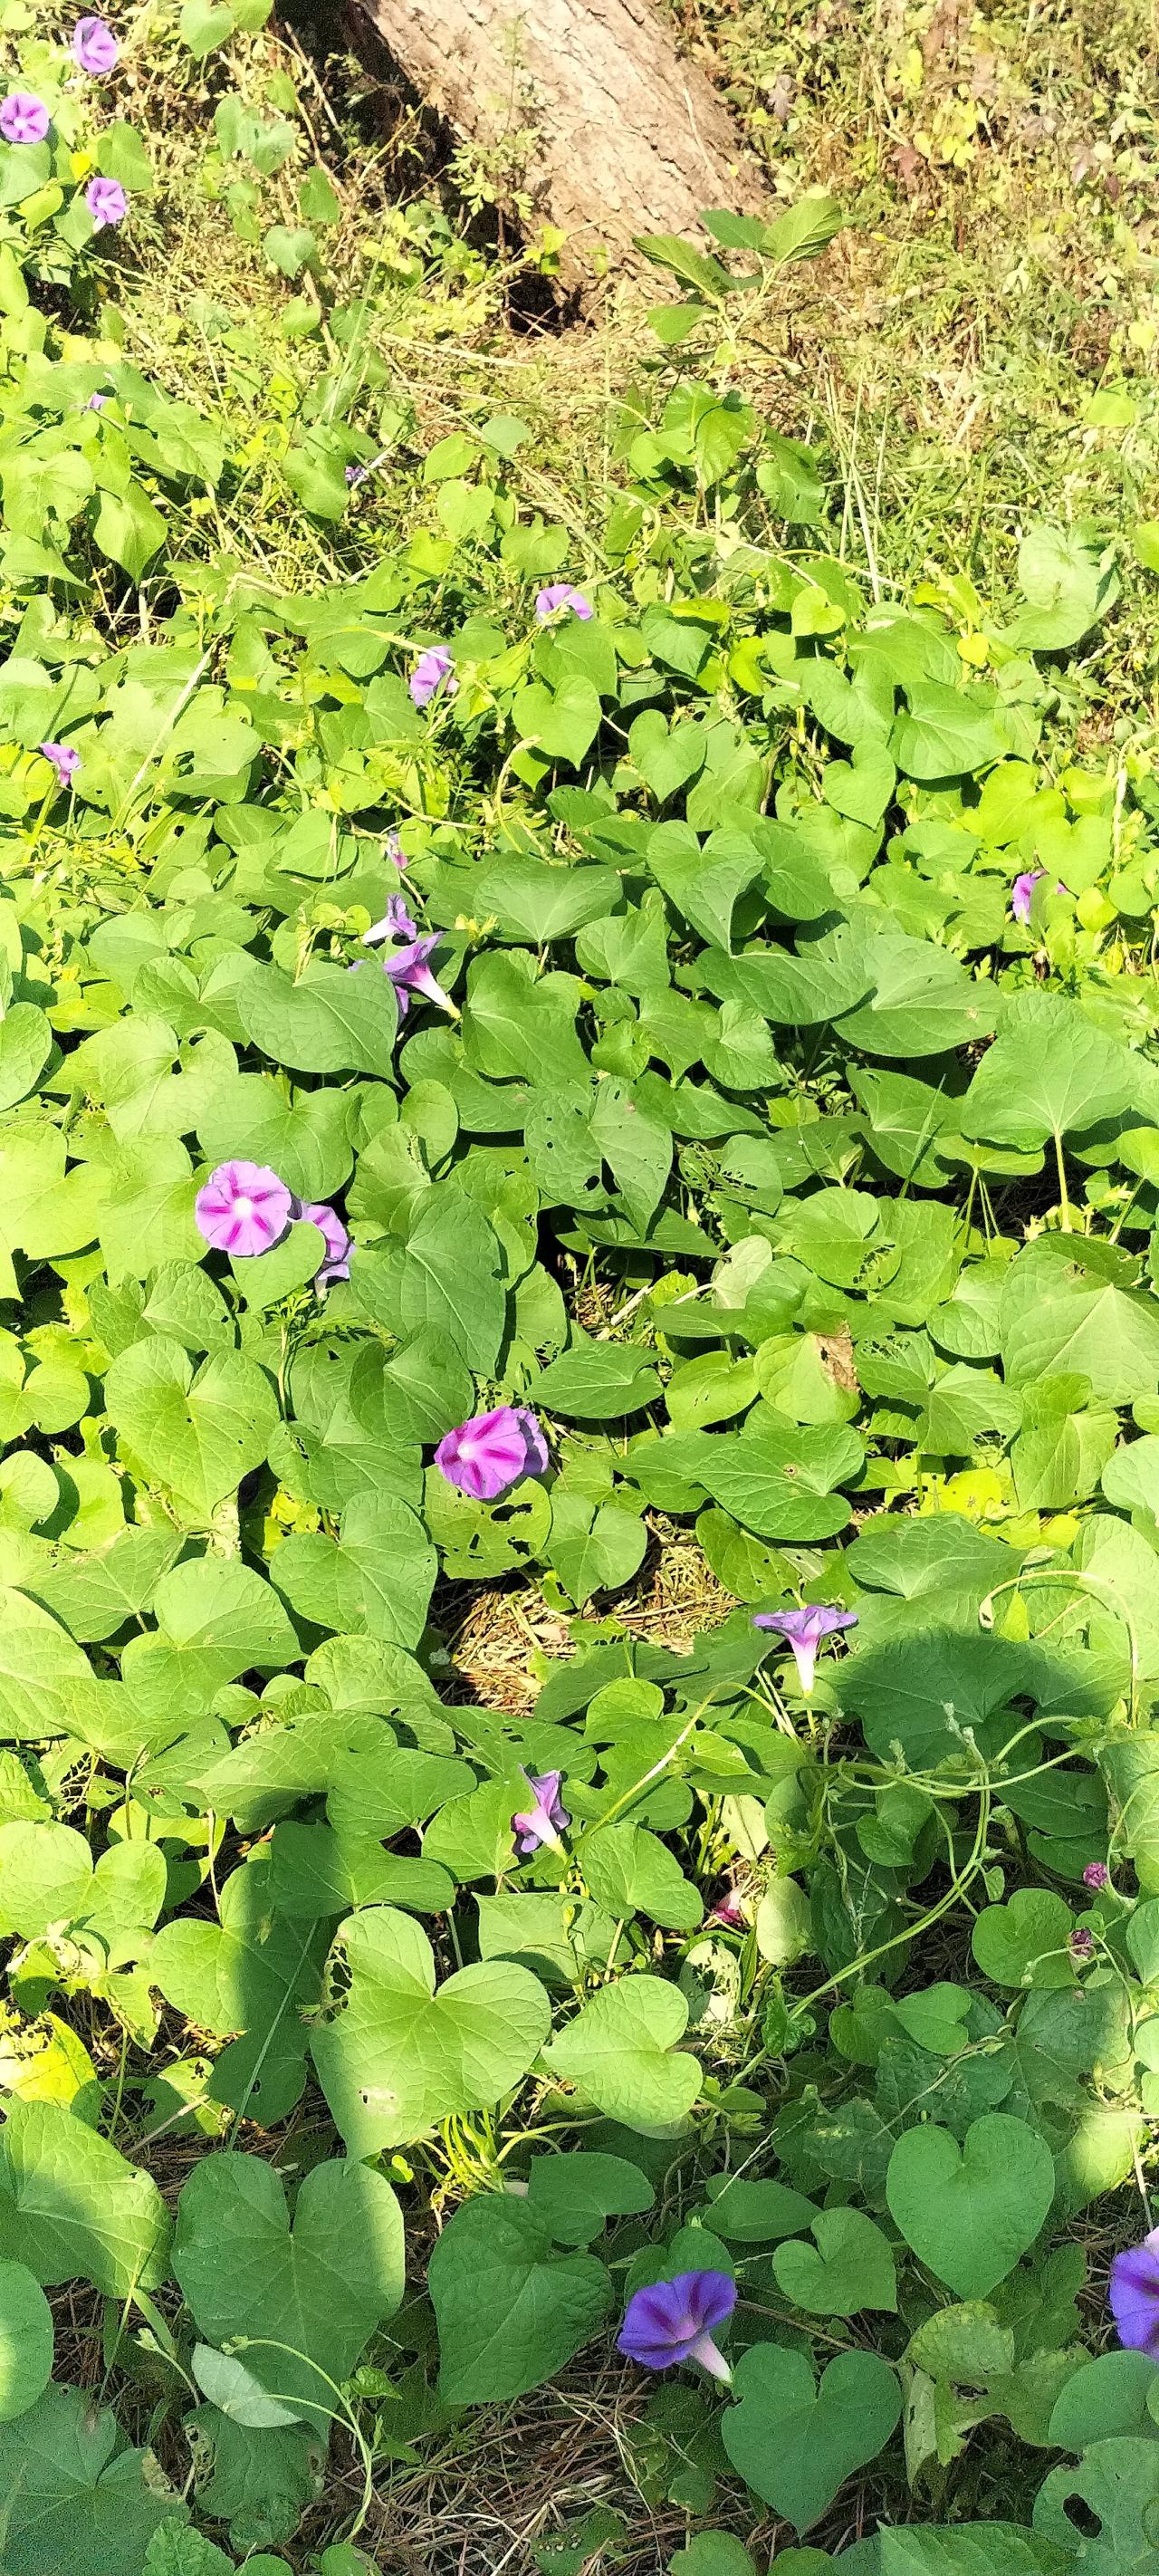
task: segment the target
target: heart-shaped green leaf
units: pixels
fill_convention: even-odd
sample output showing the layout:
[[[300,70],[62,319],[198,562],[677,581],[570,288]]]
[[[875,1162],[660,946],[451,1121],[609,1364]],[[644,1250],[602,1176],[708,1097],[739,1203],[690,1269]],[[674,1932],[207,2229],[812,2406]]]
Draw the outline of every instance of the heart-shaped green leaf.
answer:
[[[794,2305],[812,2314],[849,2317],[866,2308],[894,2312],[897,2306],[895,2266],[888,2241],[871,2219],[855,2209],[822,2210],[811,2223],[817,2249],[795,2239],[778,2245],[771,2260],[779,2288]]]
[[[963,2299],[981,2299],[1008,2275],[1038,2234],[1050,2208],[1055,2188],[1054,2162],[1044,2140],[1022,2120],[994,2112],[971,2123],[961,2150],[949,2130],[932,2124],[905,2132],[893,2149],[886,2180],[888,2204],[896,2225],[920,2260]]]
[[[277,1401],[265,1372],[239,1354],[221,1352],[210,1357],[195,1375],[189,1356],[179,1345],[158,1335],[132,1345],[113,1361],[106,1376],[105,1405],[118,1433],[147,1476],[206,1518],[238,1485],[244,1475],[262,1462],[278,1416]]]
[[[0,2493],[4,2498],[4,2563],[11,2576],[54,2576],[67,2567],[70,2576],[141,2576],[150,2536],[170,2521],[184,2526],[188,2510],[171,2490],[159,2493],[143,2474],[149,2456],[140,2449],[120,2449],[117,2418],[79,2388],[52,2384],[11,2429],[0,2424]]]
[[[987,1907],[975,1919],[971,1939],[973,1955],[982,1972],[999,1985],[1015,1988],[1064,1988],[1073,1984],[1074,1973],[1066,1948],[1075,1919],[1065,1901],[1048,1889],[1017,1889],[1008,1902]]]
[[[732,2381],[736,2402],[722,2417],[721,2431],[728,2456],[750,2487],[801,2533],[823,2513],[848,2476],[877,2456],[897,2425],[901,2412],[901,2392],[894,2372],[882,2358],[862,2351],[841,2352],[828,2366],[818,2386],[806,2354],[763,2343],[743,2353]]]
[[[474,2197],[456,2211],[432,2250],[427,2276],[440,2337],[440,2394],[448,2404],[488,2403],[519,2395],[549,2379],[596,2332],[612,2308],[615,2291],[604,2265],[588,2253],[552,2254],[551,2227],[524,2199],[490,2193]]]
[[[111,2298],[124,2299],[136,2288],[153,2289],[166,2275],[170,2228],[166,2210],[151,2175],[129,2164],[115,2147],[59,2102],[12,2100],[0,2138],[0,2256],[17,2258],[45,2287],[81,2277]]]
[[[642,2133],[663,2133],[678,2126],[700,2093],[701,2075],[696,2058],[675,2049],[688,2021],[688,2002],[677,1988],[649,1975],[639,1975],[599,1991],[543,2052],[550,2067],[607,2115]]]
[[[356,1071],[392,1078],[398,1012],[392,985],[377,962],[364,956],[352,972],[337,966],[317,965],[297,984],[276,965],[254,964],[237,990],[236,1003],[239,1016],[254,1045],[274,1063],[300,1071],[320,1073]]]
[[[324,2378],[345,2380],[375,2327],[399,2307],[404,2289],[403,2225],[398,2203],[385,2177],[362,2164],[335,2160],[313,2166],[301,2184],[291,2228],[280,2177],[261,2157],[223,2153],[206,2156],[182,2186],[173,2254],[173,2268],[203,2338],[216,2345],[244,2336],[244,2361],[257,2383],[325,2432],[334,2398]]]
[[[310,2045],[320,2081],[349,2153],[360,2158],[420,2138],[441,2120],[490,2106],[516,2086],[536,2058],[552,2027],[547,1992],[525,1968],[496,1960],[478,1962],[452,1975],[436,1992],[434,1959],[429,1942],[417,1923],[390,1907],[372,1907],[353,1917],[339,1931],[337,1950],[350,1990],[335,1994],[330,2018],[315,2027]]]

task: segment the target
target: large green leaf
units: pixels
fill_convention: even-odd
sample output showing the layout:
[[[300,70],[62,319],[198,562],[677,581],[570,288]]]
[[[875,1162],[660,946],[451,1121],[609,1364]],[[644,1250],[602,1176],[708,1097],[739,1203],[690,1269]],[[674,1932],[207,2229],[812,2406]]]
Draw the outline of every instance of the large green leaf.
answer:
[[[427,2276],[440,2337],[440,2392],[447,2404],[488,2403],[518,2396],[553,2376],[604,2323],[615,2295],[605,2266],[587,2252],[553,2253],[550,2225],[527,2201],[491,2192],[471,2199],[454,2213],[432,2250]]]
[[[1133,1098],[1132,1058],[1127,1048],[1098,1029],[1077,1006],[1053,995],[1034,993],[1018,996],[1009,1006],[999,1035],[981,1061],[959,1114],[963,1134],[1027,1150],[1117,1116]]]
[[[111,2298],[126,2299],[138,2288],[152,2290],[166,2275],[170,2229],[166,2210],[151,2174],[130,2164],[113,2145],[57,2101],[12,2101],[0,2139],[0,2253],[24,2264],[45,2287],[75,2279],[87,2280]]]
[[[935,2124],[910,2130],[899,2138],[891,2156],[886,2185],[891,2216],[921,2261],[963,2299],[981,2298],[1007,2277],[1039,2232],[1055,2194],[1054,2164],[1045,2142],[1024,2122],[996,2112],[972,2122],[961,2149],[949,2131]]]
[[[329,2381],[347,2379],[370,2335],[401,2303],[404,2286],[403,2224],[398,2203],[385,2176],[362,2164],[333,2160],[313,2166],[301,2183],[291,2224],[280,2178],[261,2157],[226,2153],[206,2156],[187,2178],[180,2196],[172,2266],[201,2335],[216,2346],[244,2337],[244,2362],[256,2381],[325,2433],[335,2401]]]
[[[644,2134],[666,2134],[678,2128],[702,2089],[700,2067],[695,2057],[676,2048],[689,2019],[686,1998],[675,1987],[649,1975],[638,1975],[599,1991],[544,2049],[547,2065],[608,2117]]]
[[[494,1960],[477,1962],[455,1973],[436,1988],[434,1957],[425,1934],[408,1916],[379,1905],[354,1916],[340,1929],[335,1957],[344,1981],[332,1994],[330,2017],[315,2026],[310,2046],[319,2078],[350,2155],[361,2157],[424,2137],[439,2121],[491,2106],[520,2082],[539,2053],[552,2025],[548,1998],[538,1979],[520,1966]]]
[[[116,2417],[78,2388],[52,2385],[15,2425],[0,2424],[0,2518],[5,2576],[86,2576],[140,2576],[151,2535],[167,2520],[186,2521],[186,2507],[175,2493],[160,2490],[144,2476],[149,2456],[142,2450],[119,2450]]]
[[[391,1078],[398,1013],[393,988],[376,961],[364,957],[354,973],[335,966],[315,965],[298,984],[274,965],[253,965],[237,992],[236,1007],[248,1037],[273,1063],[320,1074],[354,1070]]]
[[[895,2374],[881,2357],[859,2350],[838,2353],[817,2384],[807,2355],[762,2342],[743,2353],[734,2373],[734,2402],[722,2418],[721,2433],[728,2456],[749,2486],[800,2532],[814,2525],[848,2476],[877,2456],[894,2430],[901,2413],[901,2393]]]
[[[118,1433],[147,1476],[205,1518],[236,1489],[243,1476],[263,1460],[279,1411],[269,1379],[254,1363],[235,1353],[212,1354],[196,1374],[187,1353],[177,1344],[158,1336],[133,1344],[112,1363],[105,1382],[106,1407]]]

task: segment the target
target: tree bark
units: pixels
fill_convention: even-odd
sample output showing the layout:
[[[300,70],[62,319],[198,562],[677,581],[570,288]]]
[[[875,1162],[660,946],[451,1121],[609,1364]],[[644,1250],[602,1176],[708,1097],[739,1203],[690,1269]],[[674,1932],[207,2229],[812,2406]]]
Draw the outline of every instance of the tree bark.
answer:
[[[724,103],[698,68],[683,60],[651,0],[357,0],[409,82],[460,135],[489,150],[510,141],[520,160],[520,179],[537,213],[569,236],[560,260],[566,284],[590,284],[605,257],[612,267],[637,263],[632,236],[653,230],[688,234],[704,207],[767,215],[770,205],[759,168],[745,153]]]

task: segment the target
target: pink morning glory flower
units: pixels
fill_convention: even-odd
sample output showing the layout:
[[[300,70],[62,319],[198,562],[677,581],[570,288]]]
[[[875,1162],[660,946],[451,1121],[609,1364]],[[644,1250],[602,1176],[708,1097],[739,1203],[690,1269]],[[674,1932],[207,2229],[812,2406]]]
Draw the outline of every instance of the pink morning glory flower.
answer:
[[[744,1929],[746,1924],[746,1917],[734,1891],[730,1890],[711,1910],[710,1920],[720,1923],[729,1929]]]
[[[1114,2258],[1110,2269],[1109,2300],[1120,2341],[1126,2348],[1144,2351],[1153,2359],[1159,2359],[1159,2228],[1152,2230],[1139,2246],[1123,2251]]]
[[[822,1605],[811,1605],[802,1609],[754,1615],[752,1625],[779,1634],[790,1647],[796,1662],[802,1688],[807,1695],[814,1687],[817,1646],[822,1638],[857,1624],[857,1613],[839,1611]]]
[[[194,1212],[197,1228],[210,1246],[238,1258],[262,1255],[284,1235],[293,1213],[294,1203],[291,1192],[272,1169],[241,1158],[218,1166],[197,1195]]]
[[[543,1775],[523,1774],[531,1794],[532,1803],[527,1810],[516,1812],[511,1820],[521,1854],[527,1857],[542,1847],[559,1848],[560,1833],[570,1825],[570,1817],[562,1804],[562,1773],[557,1770]]]
[[[409,679],[409,692],[416,707],[423,709],[437,694],[449,699],[456,693],[458,684],[454,674],[453,656],[446,647],[436,646],[423,653]]]
[[[1035,886],[1049,873],[1044,868],[1022,873],[1014,880],[1011,896],[1011,912],[1014,919],[1022,925],[1029,923]],[[1057,894],[1066,894],[1069,890],[1059,881],[1054,888]]]
[[[110,398],[108,394],[100,391],[94,391],[80,408],[85,412],[99,412],[105,408]]]
[[[401,871],[405,871],[408,864],[407,858],[402,846],[400,834],[396,828],[392,828],[387,831],[384,841],[384,856],[388,859]]]
[[[1097,1891],[1107,1888],[1110,1882],[1110,1874],[1107,1865],[1101,1862],[1093,1862],[1085,1867],[1082,1874],[1084,1885],[1088,1888]]]
[[[503,1406],[471,1419],[446,1434],[435,1451],[435,1463],[446,1480],[476,1501],[496,1501],[528,1474],[541,1474],[548,1465],[548,1448],[539,1422],[528,1408]]]
[[[49,110],[35,94],[18,91],[7,95],[0,104],[0,134],[7,143],[14,145],[35,145],[44,141],[48,134],[50,125]]]
[[[558,611],[567,611],[582,621],[592,619],[594,612],[592,605],[583,592],[566,582],[542,587],[536,594],[535,613],[538,620],[543,623]]]
[[[323,1235],[326,1245],[326,1257],[315,1274],[314,1284],[320,1291],[336,1280],[349,1278],[350,1256],[352,1239],[342,1219],[334,1208],[325,1203],[302,1203],[298,1211],[302,1218],[313,1223]]]
[[[99,229],[118,227],[124,220],[128,210],[128,200],[124,188],[114,178],[94,177],[85,188],[85,202],[95,227]]]
[[[80,755],[72,746],[47,740],[39,746],[41,754],[52,766],[56,774],[58,784],[62,789],[70,786],[80,767]]]
[[[99,16],[87,15],[78,22],[72,39],[72,52],[75,60],[84,71],[95,76],[103,76],[113,72],[119,56],[119,43],[111,28]]]
[[[732,2381],[729,2365],[712,2339],[712,2330],[724,2324],[733,2313],[738,2295],[735,2280],[718,2270],[701,2270],[678,2274],[673,2280],[640,2290],[630,2298],[616,2347],[628,2357],[648,2369],[664,2370],[682,2362],[693,2361],[725,2383]]]

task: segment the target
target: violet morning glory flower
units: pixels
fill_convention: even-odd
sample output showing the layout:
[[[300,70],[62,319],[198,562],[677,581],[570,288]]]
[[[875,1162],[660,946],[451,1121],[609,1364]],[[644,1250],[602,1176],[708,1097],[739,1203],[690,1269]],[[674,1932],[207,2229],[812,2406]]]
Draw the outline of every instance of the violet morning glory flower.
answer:
[[[1112,2261],[1109,2284],[1109,2300],[1120,2342],[1129,2349],[1146,2351],[1152,2359],[1159,2359],[1159,2228],[1152,2230],[1139,2246],[1121,2252]]]
[[[197,1195],[194,1212],[197,1228],[211,1247],[238,1258],[261,1255],[283,1236],[291,1219],[294,1204],[292,1194],[273,1169],[240,1158],[218,1166]]]
[[[94,177],[85,188],[85,202],[96,229],[117,228],[124,220],[128,210],[128,199],[124,188],[116,180],[105,177]]]
[[[371,945],[388,938],[399,938],[412,942],[418,938],[418,927],[408,911],[402,894],[393,894],[388,898],[386,910],[382,918],[362,935],[362,944]]]
[[[80,408],[85,412],[99,412],[105,408],[110,398],[106,392],[94,391]]]
[[[822,1638],[857,1624],[857,1614],[833,1609],[823,1605],[810,1605],[803,1609],[753,1615],[753,1626],[780,1634],[789,1645],[796,1661],[802,1688],[806,1694],[811,1693],[814,1684],[817,1646]]]
[[[402,845],[398,829],[392,828],[386,832],[384,843],[384,856],[388,859],[401,871],[405,871],[408,861]]]
[[[1069,1936],[1068,1947],[1072,1961],[1076,1963],[1087,1961],[1094,1955],[1095,1944],[1092,1932],[1086,1927],[1076,1926]]]
[[[583,621],[591,619],[594,613],[592,604],[580,590],[567,583],[558,583],[541,588],[536,595],[535,611],[538,621],[544,622],[559,610],[567,611]]]
[[[725,2323],[736,2307],[737,2287],[731,2276],[716,2270],[701,2270],[678,2274],[673,2280],[640,2290],[630,2298],[617,2344],[620,2351],[646,2368],[660,2370],[691,2360],[725,2383],[731,2380],[730,2367],[712,2339],[712,2330]]]
[[[1110,1884],[1110,1874],[1107,1864],[1100,1862],[1093,1862],[1085,1867],[1082,1874],[1084,1886],[1093,1890],[1103,1890]]]
[[[354,488],[360,485],[384,463],[389,451],[382,451],[368,462],[348,464],[345,469],[345,479],[348,487]]]
[[[436,932],[413,940],[381,959],[383,969],[394,987],[400,1016],[406,1016],[410,997],[415,992],[435,1002],[457,1017],[457,1007],[430,970],[428,960],[440,943],[443,934]]]
[[[53,766],[59,787],[63,789],[70,786],[80,767],[80,755],[73,746],[47,740],[39,746],[41,755]]]
[[[8,94],[0,104],[0,134],[7,143],[14,145],[35,145],[44,141],[49,132],[50,118],[48,108],[35,94],[17,91]]]
[[[107,23],[98,16],[89,15],[81,18],[75,29],[72,41],[72,53],[80,68],[93,76],[103,76],[112,72],[117,62],[120,50],[117,38]]]
[[[334,1208],[325,1203],[302,1203],[299,1211],[302,1218],[313,1223],[322,1234],[326,1245],[326,1256],[314,1276],[314,1285],[320,1291],[336,1280],[349,1278],[351,1237],[345,1223]]]
[[[514,1813],[511,1820],[521,1854],[527,1857],[542,1847],[559,1848],[560,1833],[570,1825],[570,1816],[562,1804],[562,1773],[557,1770],[543,1775],[523,1774],[531,1794],[531,1803],[528,1809]]]
[[[445,646],[435,646],[421,656],[409,680],[409,692],[416,707],[423,709],[437,694],[449,699],[456,693],[458,684],[454,674],[453,656]]]
[[[548,1464],[547,1443],[535,1415],[528,1408],[503,1406],[471,1419],[446,1434],[435,1451],[435,1464],[447,1481],[476,1501],[496,1501],[528,1474],[542,1474]]]

